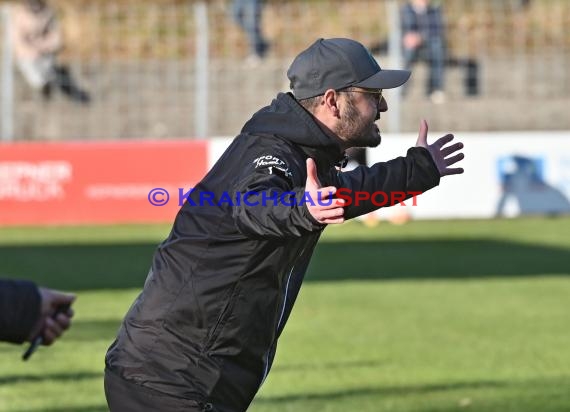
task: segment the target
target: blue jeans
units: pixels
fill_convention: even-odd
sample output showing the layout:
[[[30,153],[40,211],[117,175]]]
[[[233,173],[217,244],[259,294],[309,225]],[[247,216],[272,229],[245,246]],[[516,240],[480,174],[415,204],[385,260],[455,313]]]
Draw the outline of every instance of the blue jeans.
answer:
[[[251,52],[259,57],[264,57],[268,48],[268,44],[264,39],[261,33],[260,25],[261,21],[261,10],[262,6],[260,0],[234,0],[233,5],[233,16],[238,25],[245,31],[249,39]]]
[[[443,90],[444,84],[445,52],[445,48],[442,40],[438,39],[432,39],[427,41],[419,47],[415,49],[404,49],[405,68],[410,69],[413,64],[418,61],[425,61],[429,66],[429,75],[428,82],[426,86],[426,92],[428,95],[437,90]]]

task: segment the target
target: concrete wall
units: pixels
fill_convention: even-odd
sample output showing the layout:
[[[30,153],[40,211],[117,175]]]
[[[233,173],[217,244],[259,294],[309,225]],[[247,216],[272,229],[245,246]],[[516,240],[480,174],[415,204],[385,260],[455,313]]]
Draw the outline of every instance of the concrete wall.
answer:
[[[143,138],[192,138],[194,134],[194,74],[192,62],[176,62],[160,61],[134,65],[123,63],[108,63],[94,67],[83,66],[83,73],[72,67],[79,82],[92,92],[93,102],[87,106],[75,104],[56,94],[49,102],[30,90],[17,74],[15,112],[16,140],[44,140]],[[407,96],[403,100],[401,126],[402,133],[416,131],[420,118],[426,118],[437,130],[464,131],[538,130],[569,130],[570,84],[570,56],[563,54],[558,56],[525,58],[523,65],[508,57],[479,61],[480,91],[479,96],[465,96],[463,84],[464,71],[460,68],[447,69],[446,98],[445,104],[434,105],[423,95],[426,67],[419,65],[415,67]],[[288,89],[286,73],[290,60],[269,59],[255,66],[249,65],[241,60],[216,60],[209,64],[209,136],[232,136],[238,133],[245,121],[257,110],[270,102],[277,92]],[[387,130],[390,126],[386,115],[379,125]],[[548,76],[540,74],[546,63],[549,67]],[[380,55],[380,62],[387,60]],[[386,94],[390,105],[390,93]]]

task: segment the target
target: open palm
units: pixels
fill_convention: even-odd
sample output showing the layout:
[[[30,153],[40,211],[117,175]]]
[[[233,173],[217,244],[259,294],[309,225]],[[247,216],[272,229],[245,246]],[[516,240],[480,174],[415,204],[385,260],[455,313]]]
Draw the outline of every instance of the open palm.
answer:
[[[447,147],[443,147],[453,140],[454,136],[452,134],[448,134],[440,138],[431,145],[427,143],[428,125],[426,120],[422,120],[420,127],[418,138],[416,143],[416,147],[425,147],[430,153],[433,160],[437,167],[441,177],[448,175],[459,174],[464,172],[464,168],[454,168],[450,167],[464,158],[464,153],[456,153],[464,147],[463,143],[459,142]]]

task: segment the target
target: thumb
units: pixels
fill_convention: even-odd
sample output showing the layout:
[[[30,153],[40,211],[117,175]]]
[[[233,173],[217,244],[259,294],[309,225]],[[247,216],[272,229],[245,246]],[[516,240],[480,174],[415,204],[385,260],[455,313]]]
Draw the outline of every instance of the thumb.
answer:
[[[40,288],[40,294],[42,298],[42,305],[48,308],[55,308],[61,305],[66,304],[71,304],[77,297],[73,294],[64,293],[59,291],[45,288]]]
[[[318,178],[316,165],[315,162],[312,158],[308,158],[306,161],[307,169],[307,173],[306,188],[309,189],[317,189],[321,187],[321,184]]]
[[[423,147],[427,148],[428,147],[427,138],[428,130],[428,126],[427,122],[424,118],[420,123],[420,127],[418,137],[416,144],[416,147]]]
[[[54,293],[54,298],[53,302],[58,306],[64,304],[70,304],[74,302],[76,298],[75,294],[63,293],[58,291]]]

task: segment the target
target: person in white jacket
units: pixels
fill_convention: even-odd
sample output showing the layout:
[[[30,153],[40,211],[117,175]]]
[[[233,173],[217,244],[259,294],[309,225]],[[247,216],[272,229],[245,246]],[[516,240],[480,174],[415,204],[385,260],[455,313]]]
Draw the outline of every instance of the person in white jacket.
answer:
[[[81,103],[87,103],[91,100],[89,94],[78,87],[72,77],[68,68],[58,62],[58,56],[63,48],[63,40],[60,27],[55,12],[45,0],[24,0],[12,6],[11,17],[11,33],[16,64],[28,84],[36,90],[40,90],[45,98],[50,98],[54,88],[58,88],[65,95],[72,100]]]

